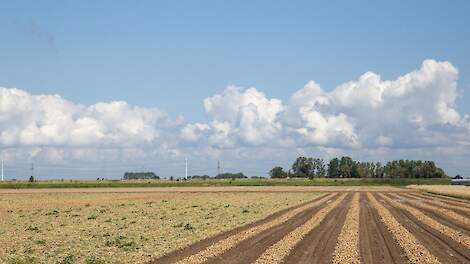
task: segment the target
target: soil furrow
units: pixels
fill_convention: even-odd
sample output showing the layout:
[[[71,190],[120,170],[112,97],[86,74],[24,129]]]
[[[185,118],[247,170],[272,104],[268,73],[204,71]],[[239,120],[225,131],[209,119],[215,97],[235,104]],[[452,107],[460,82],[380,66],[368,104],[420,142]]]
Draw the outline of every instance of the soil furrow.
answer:
[[[173,252],[149,263],[200,263],[211,264],[222,263],[226,264],[247,263],[355,263],[470,263],[470,208],[466,202],[426,194],[409,192],[328,193],[304,204],[282,210],[262,220],[228,231]]]
[[[394,206],[398,208],[403,209],[409,212],[417,219],[422,223],[446,235],[456,241],[460,243],[470,249],[470,236],[468,236],[463,233],[449,227],[440,223],[432,218],[426,215],[419,210],[415,208],[396,201],[389,197],[384,194],[379,194],[381,197]]]
[[[380,203],[377,200],[375,196],[370,193],[367,193],[367,196],[370,202],[374,207],[377,211],[379,215],[381,220],[387,227],[393,235],[394,238],[398,243],[404,251],[409,260],[416,263],[440,263],[438,259],[425,247],[418,241],[416,237],[407,230],[404,226],[400,224],[390,211]]]
[[[310,208],[302,212],[280,225],[275,226],[262,232],[255,236],[246,239],[234,247],[233,247],[222,254],[207,260],[204,264],[215,264],[222,263],[226,264],[247,263],[254,262],[266,249],[309,220],[313,215],[326,206],[331,200],[312,208]],[[334,199],[338,197],[333,197],[331,199]]]
[[[241,232],[228,237],[217,242],[204,249],[203,250],[178,261],[177,263],[202,263],[206,261],[210,258],[217,256],[223,253],[231,248],[235,246],[242,241],[246,239],[257,235],[261,232],[270,228],[274,226],[282,224],[289,219],[294,217],[298,214],[309,208],[317,206],[327,201],[336,194],[330,194],[330,195],[290,211],[268,222],[250,228]]]
[[[470,208],[468,208],[459,204],[460,205],[455,205],[450,203],[447,201],[443,201],[440,199],[435,199],[425,196],[419,195],[412,193],[400,193],[403,195],[411,199],[414,199],[418,201],[426,203],[431,205],[438,206],[455,211],[455,212],[460,214],[468,218],[470,218]]]
[[[404,252],[399,245],[394,239],[392,234],[381,221],[377,210],[369,203],[365,194],[361,194],[360,205],[361,205],[360,212],[360,232],[359,236],[360,240],[359,245],[360,250],[361,262],[365,264],[371,264],[382,263],[387,264],[396,263],[400,263],[404,264],[409,262]]]
[[[284,263],[331,263],[337,240],[345,221],[347,212],[347,207],[352,196],[350,195],[328,214],[318,226],[305,235],[304,239],[299,242],[283,260]]]
[[[338,264],[343,263],[357,264],[361,263],[359,253],[359,231],[360,209],[360,205],[359,201],[360,195],[359,193],[355,193],[353,197],[344,223],[340,233],[338,237],[336,246],[335,251],[333,255],[333,262]]]
[[[212,237],[207,238],[183,248],[174,251],[170,253],[152,261],[148,262],[148,264],[156,264],[175,263],[181,260],[198,253],[211,246],[223,240],[258,226],[264,225],[273,221],[293,211],[307,206],[318,201],[323,200],[328,197],[334,197],[337,193],[331,194],[325,194],[321,195],[310,201],[291,207],[282,210],[274,213],[269,216],[265,218],[246,225],[235,228],[231,230],[226,231]]]
[[[401,224],[412,234],[416,237],[416,239],[430,251],[443,263],[470,263],[470,252],[467,247],[450,238],[442,233],[419,220],[415,214],[403,208],[400,208],[399,204],[387,198],[385,199],[378,199],[381,203],[391,211],[398,221]]]
[[[470,200],[466,200],[437,194],[433,193],[425,192],[418,192],[420,193],[415,192],[411,192],[412,194],[423,197],[423,198],[428,199],[432,198],[436,200],[437,200],[450,204],[463,207],[470,208]]]
[[[460,205],[453,205],[446,201],[442,201],[441,199],[432,199],[434,198],[419,195],[410,193],[399,193],[402,195],[410,199],[411,199],[424,203],[435,206],[441,207],[446,209],[451,210],[468,218],[470,218],[470,207],[468,208],[459,204]]]
[[[470,219],[462,215],[458,214],[451,210],[438,206],[430,205],[414,199],[410,199],[409,197],[402,196],[395,194],[390,194],[394,199],[398,199],[398,201],[410,206],[418,208],[421,212],[439,222],[440,223],[465,234],[468,236],[470,235]]]
[[[326,216],[331,215],[330,213],[336,208],[341,208],[342,215],[341,218],[336,217],[334,223],[344,222],[346,210],[345,207],[349,199],[345,199],[347,194],[342,194],[339,198],[332,202],[322,209],[304,224],[285,236],[285,237],[270,247],[254,262],[258,264],[265,263],[279,263],[283,262],[288,263],[304,263],[301,261],[292,261],[288,259],[284,260],[291,252],[300,252],[296,246],[304,239],[306,235],[310,233],[324,222]],[[331,247],[331,254],[334,250],[336,240],[334,240]],[[332,236],[323,238],[326,240],[330,240]],[[337,228],[339,234],[341,225]],[[323,252],[325,255],[327,252]],[[314,262],[310,260],[309,262]]]

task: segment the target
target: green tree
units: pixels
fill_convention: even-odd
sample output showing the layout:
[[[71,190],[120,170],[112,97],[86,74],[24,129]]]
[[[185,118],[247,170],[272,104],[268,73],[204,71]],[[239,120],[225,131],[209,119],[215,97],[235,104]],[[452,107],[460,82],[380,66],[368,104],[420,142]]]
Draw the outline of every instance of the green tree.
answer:
[[[316,158],[298,157],[292,165],[292,174],[289,170],[287,177],[307,177],[311,178],[316,177],[328,177],[333,178],[337,177],[344,178],[441,178],[448,177],[445,172],[432,161],[412,160],[395,160],[389,161],[383,166],[381,162],[372,163],[374,162],[355,161],[350,157],[344,156],[339,159],[335,158],[331,159],[327,168],[323,159]]]
[[[383,178],[383,168],[381,162],[377,162],[375,166],[375,170],[374,177],[377,178]]]
[[[282,167],[277,166],[270,170],[269,174],[271,178],[285,178],[287,177],[287,173],[284,171]]]
[[[314,165],[315,163],[315,176],[321,178],[327,177],[326,176],[326,167],[325,163],[323,159],[317,158],[319,159],[315,159]]]
[[[231,178],[229,179],[244,178],[249,178],[246,176],[241,172],[237,173],[221,173],[214,177],[217,179],[226,179]]]
[[[313,168],[313,160],[310,158],[302,157],[298,157],[292,166],[293,176],[296,177],[308,177],[311,175]]]
[[[123,178],[124,180],[139,179],[160,179],[160,177],[153,172],[125,172]],[[99,180],[99,179],[100,178],[96,179]]]
[[[351,178],[353,171],[354,162],[351,158],[347,156],[343,156],[340,160],[339,171],[341,179],[342,178]]]
[[[331,159],[328,165],[328,177],[333,178],[338,178],[340,176],[339,171],[339,162],[338,158],[335,158]]]

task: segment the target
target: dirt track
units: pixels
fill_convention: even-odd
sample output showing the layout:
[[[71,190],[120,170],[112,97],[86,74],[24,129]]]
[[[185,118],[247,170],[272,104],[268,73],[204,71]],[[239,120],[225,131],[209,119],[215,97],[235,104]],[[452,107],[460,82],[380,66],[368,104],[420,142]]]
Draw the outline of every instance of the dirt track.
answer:
[[[380,192],[385,191],[389,192],[402,191],[413,191],[407,189],[389,186],[197,186],[191,187],[179,186],[177,187],[130,187],[108,188],[50,188],[28,189],[0,189],[0,194],[18,194],[57,193],[140,193],[165,193],[200,192],[266,192],[295,192],[316,191],[323,192],[362,191],[378,191]]]
[[[383,192],[339,192],[321,196],[306,204],[280,211],[261,221],[229,231],[201,241],[182,249],[173,252],[149,263],[354,263],[470,263],[470,236],[469,213],[464,201],[448,200],[441,197],[431,197],[417,193]]]

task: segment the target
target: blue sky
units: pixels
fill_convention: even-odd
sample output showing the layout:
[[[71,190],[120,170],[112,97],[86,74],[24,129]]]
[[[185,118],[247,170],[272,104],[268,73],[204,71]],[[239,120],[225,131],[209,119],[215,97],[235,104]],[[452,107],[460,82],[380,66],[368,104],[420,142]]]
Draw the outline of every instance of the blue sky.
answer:
[[[56,94],[76,104],[93,105],[98,102],[125,101],[130,105],[146,108],[157,108],[174,119],[181,114],[187,122],[174,129],[179,131],[189,124],[226,120],[204,108],[203,99],[222,94],[229,84],[245,88],[254,87],[268,99],[277,98],[285,105],[290,97],[312,79],[326,92],[334,91],[338,85],[355,80],[369,70],[381,75],[382,80],[392,80],[420,68],[425,59],[450,62],[458,71],[457,97],[454,108],[464,121],[464,115],[470,112],[470,15],[470,3],[466,1],[329,1],[322,2],[304,1],[179,1],[0,1],[0,87],[17,88],[32,95],[47,95]],[[388,142],[400,142],[392,153],[381,158],[400,157],[419,158],[426,156],[422,150],[399,152],[417,142],[404,142],[397,138],[391,141],[381,132],[373,136]],[[317,147],[336,147],[338,142],[330,144],[316,138],[314,143],[302,144],[315,153]],[[260,142],[248,142],[232,148],[248,148],[257,153]],[[435,156],[452,172],[458,171],[455,164],[441,156]],[[464,147],[452,160],[465,160],[468,147]],[[223,150],[208,153],[208,160],[217,159]],[[52,147],[45,143],[25,145],[29,147]],[[178,147],[198,149],[190,144],[176,143]],[[4,144],[10,148],[23,147],[20,143]],[[255,169],[262,172],[272,163],[268,163]],[[289,158],[299,154],[289,147]],[[449,136],[446,140],[457,144],[458,140]],[[4,122],[0,127],[7,129],[12,125]],[[359,157],[371,157],[364,154],[351,151]],[[285,157],[279,157],[279,162],[289,163]],[[322,149],[317,153],[333,153]],[[57,143],[61,149],[68,144]],[[240,157],[232,159],[243,163]],[[202,132],[210,129],[199,127]],[[335,151],[348,154],[347,150]],[[454,117],[452,125],[458,123]],[[266,123],[275,122],[269,118]]]
[[[466,91],[470,89],[470,22],[468,1],[330,1],[326,2],[296,1],[296,5],[283,1],[224,1],[104,1],[2,1],[0,24],[1,39],[0,46],[0,82],[2,86],[23,88],[33,93],[57,93],[72,101],[89,104],[99,101],[125,100],[133,104],[159,107],[172,114],[182,114],[192,120],[204,120],[205,116],[201,103],[203,98],[219,92],[227,85],[233,84],[245,87],[253,86],[273,97],[285,99],[312,78],[328,91],[344,81],[351,80],[369,70],[379,73],[386,79],[394,78],[413,69],[426,58],[451,61],[460,71],[459,87],[463,95],[459,102],[460,109],[470,112],[470,96]]]

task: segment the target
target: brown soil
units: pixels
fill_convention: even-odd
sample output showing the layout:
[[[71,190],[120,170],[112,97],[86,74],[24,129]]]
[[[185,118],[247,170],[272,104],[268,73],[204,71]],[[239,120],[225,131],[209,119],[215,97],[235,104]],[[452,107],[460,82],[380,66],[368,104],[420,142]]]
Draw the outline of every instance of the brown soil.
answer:
[[[455,212],[464,216],[468,218],[470,218],[470,208],[465,207],[459,204],[452,204],[447,201],[444,201],[427,197],[423,197],[413,193],[401,193],[399,194],[406,197],[406,198],[419,201],[419,202],[434,206],[444,208]]]
[[[467,235],[470,235],[470,226],[464,224],[453,219],[445,214],[438,211],[441,207],[439,205],[431,204],[429,204],[437,208],[435,209],[437,210],[432,210],[428,208],[418,207],[420,206],[415,206],[413,203],[409,202],[408,198],[404,196],[400,196],[401,201],[405,204],[418,208],[421,211],[426,215],[434,219],[444,225],[448,226],[461,232]],[[468,217],[468,213],[465,213],[461,215]],[[394,198],[398,196],[392,197],[394,196],[388,196],[392,198]]]
[[[336,195],[328,201],[337,201],[336,205],[315,228],[305,235],[301,241],[296,244],[282,261],[284,263],[331,263],[339,235],[343,227],[354,192],[350,192],[343,201],[339,200],[340,195]],[[365,193],[360,193],[359,220],[359,252],[362,263],[410,263],[404,251],[382,221],[377,208],[372,206]],[[406,210],[399,208],[397,203],[392,204],[393,201],[387,201],[376,193],[372,193],[373,197],[390,212],[397,221],[401,225],[416,238],[416,243],[420,244],[425,248],[442,263],[470,263],[470,252],[467,247],[424,223]],[[327,203],[303,210],[282,224],[272,227],[244,240],[216,257],[210,258],[205,263],[254,263],[269,248],[283,239],[308,221],[320,211],[327,207]],[[157,259],[149,263],[174,263],[199,252],[211,245],[223,239],[251,228],[276,219],[289,210],[294,210],[290,208],[274,214],[263,220],[225,232],[214,237],[206,239]],[[467,235],[470,233],[470,228],[441,213],[418,207],[408,200],[414,197],[424,197],[420,193],[412,196],[386,193],[384,197],[395,199],[401,198],[400,202],[417,209],[443,225],[447,226]],[[439,202],[446,203],[460,204],[464,203],[457,200],[449,200],[437,198]],[[439,208],[437,204],[429,204]],[[299,209],[301,205],[294,207]]]
[[[361,194],[360,221],[360,249],[361,261],[366,264],[387,263],[409,263],[407,258],[398,244],[394,239],[392,234],[387,229],[380,220],[380,218],[376,210],[369,202],[365,194]]]
[[[461,207],[462,209],[461,211],[470,209],[470,203],[464,200],[458,200],[454,198],[450,199],[446,197],[444,197],[433,195],[429,195],[425,193],[420,193],[410,192],[406,194],[408,194],[413,197],[420,199],[422,199],[426,202],[430,202],[435,201],[444,203],[449,205]]]
[[[219,256],[204,263],[209,263],[213,264],[222,263],[232,264],[239,263],[249,263],[253,262],[270,246],[280,240],[286,235],[304,223],[309,219],[317,212],[327,204],[324,204],[305,211],[281,225],[276,226],[261,233],[259,235],[246,240],[230,250]],[[333,199],[337,198],[337,196],[332,198]]]
[[[375,195],[376,199],[383,204],[386,208],[390,210],[399,222],[417,238],[419,242],[427,248],[435,256],[443,263],[470,263],[470,251],[464,246],[437,231],[422,223],[406,210],[398,209],[382,199],[377,195]]]
[[[463,206],[469,208],[470,208],[470,200],[466,200],[452,197],[448,196],[431,193],[423,192],[411,192],[415,195],[423,197],[427,199],[436,199],[440,201],[446,202],[453,205]]]
[[[284,263],[331,263],[336,246],[337,238],[339,235],[346,217],[348,207],[352,199],[352,194],[349,194],[343,202],[328,214],[318,227],[313,230],[294,248],[292,253],[284,259]]]
[[[271,215],[264,219],[254,222],[250,224],[239,227],[217,235],[213,237],[208,238],[195,243],[189,246],[172,252],[160,258],[150,262],[147,264],[173,263],[177,262],[187,257],[195,254],[209,246],[216,243],[221,240],[254,227],[271,221],[275,219],[288,211],[301,207],[306,204],[313,201],[310,201],[305,203],[292,207],[279,211]],[[322,196],[312,200],[314,201],[323,198]],[[314,211],[319,208],[313,208]],[[335,198],[338,196],[336,194]]]

